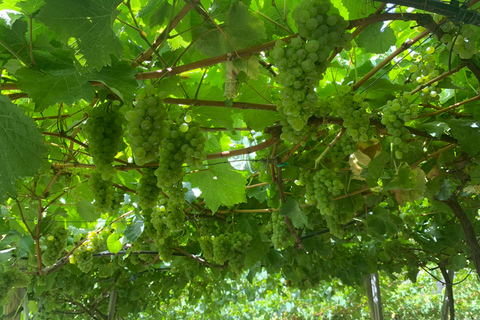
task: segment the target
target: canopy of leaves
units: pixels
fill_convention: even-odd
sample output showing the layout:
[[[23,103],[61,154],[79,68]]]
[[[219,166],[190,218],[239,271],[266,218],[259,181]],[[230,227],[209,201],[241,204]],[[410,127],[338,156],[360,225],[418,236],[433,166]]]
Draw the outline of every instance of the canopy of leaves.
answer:
[[[360,289],[365,275],[380,271],[392,279],[404,275],[415,283],[420,268],[480,273],[479,222],[480,189],[478,92],[480,75],[479,28],[466,22],[460,30],[452,21],[419,8],[386,5],[383,1],[319,0],[271,1],[215,0],[211,1],[119,0],[2,0],[0,4],[0,301],[7,301],[16,288],[26,287],[28,306],[23,317],[53,319],[75,314],[74,319],[177,317],[163,313],[166,304],[196,306],[194,313],[177,315],[183,319],[197,316],[196,312],[219,317],[232,296],[236,281],[267,279],[270,291],[284,284],[302,293],[338,283]],[[241,292],[251,301],[259,296],[251,288]],[[479,4],[469,1],[466,14],[473,15]]]

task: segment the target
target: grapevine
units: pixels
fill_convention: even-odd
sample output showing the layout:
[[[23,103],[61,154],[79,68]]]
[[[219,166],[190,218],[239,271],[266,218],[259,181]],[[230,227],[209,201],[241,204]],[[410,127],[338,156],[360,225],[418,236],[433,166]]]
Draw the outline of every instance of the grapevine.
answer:
[[[307,121],[314,113],[318,98],[316,90],[323,75],[330,64],[327,59],[335,47],[342,47],[347,45],[352,37],[344,32],[349,24],[338,13],[337,9],[327,0],[305,0],[294,9],[292,15],[298,28],[299,37],[292,39],[291,43],[287,45],[282,41],[277,41],[270,54],[274,61],[280,73],[276,81],[283,85],[281,99],[277,104],[277,109],[283,118],[280,123],[283,127],[282,139],[291,142],[298,142],[306,132]]]
[[[140,180],[138,188],[139,202],[140,207],[144,209],[154,207],[157,203],[158,199],[161,189],[157,185],[157,178],[155,175],[155,168],[144,168],[142,171],[143,174]]]
[[[117,153],[121,150],[123,142],[123,129],[122,127],[123,121],[118,111],[109,111],[106,105],[88,110],[88,119],[84,129],[84,131],[89,141],[89,151],[91,155],[99,173],[101,174],[102,179],[107,180],[111,178],[111,176],[116,174],[116,171],[112,164]]]
[[[276,250],[288,247],[293,244],[293,238],[285,222],[284,221],[284,217],[277,212],[273,212],[271,218],[271,223],[273,231],[271,240]]]
[[[92,268],[93,264],[93,255],[94,251],[102,249],[101,248],[104,240],[102,235],[94,231],[90,231],[87,236],[87,238],[73,253],[70,257],[70,263],[75,264],[81,271],[85,273],[89,272]]]
[[[102,174],[97,170],[93,170],[88,181],[89,186],[92,191],[95,200],[94,205],[96,211],[101,213],[110,211],[112,207],[114,198],[113,183],[113,179],[109,177],[106,181],[102,178]]]
[[[397,159],[401,159],[404,152],[408,152],[409,146],[407,140],[411,138],[410,132],[406,129],[404,125],[413,118],[417,117],[417,112],[418,106],[415,104],[411,104],[407,101],[411,94],[405,93],[402,98],[387,102],[387,104],[383,109],[383,114],[381,122],[385,125],[387,130],[392,136],[390,140],[392,148]]]
[[[63,251],[67,244],[67,239],[70,233],[62,226],[57,226],[59,225],[53,227],[46,239],[44,243],[46,245],[46,249],[42,253],[42,260],[45,265],[49,266],[55,264],[61,256]]]
[[[131,110],[124,113],[127,120],[128,135],[134,156],[135,163],[139,165],[154,161],[158,155],[159,146],[168,133],[168,127],[166,123],[167,114],[163,103],[161,99],[166,97],[165,92],[161,92],[156,96],[154,86],[148,85],[137,94],[136,101],[135,110]]]

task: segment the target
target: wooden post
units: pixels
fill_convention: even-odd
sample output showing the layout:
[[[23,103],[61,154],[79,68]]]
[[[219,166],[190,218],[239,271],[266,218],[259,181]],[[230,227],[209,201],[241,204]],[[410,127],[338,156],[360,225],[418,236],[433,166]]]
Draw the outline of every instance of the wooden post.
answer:
[[[370,309],[371,319],[374,320],[383,320],[382,305],[380,290],[379,281],[379,277],[378,273],[370,274],[364,277],[364,282],[367,294]]]

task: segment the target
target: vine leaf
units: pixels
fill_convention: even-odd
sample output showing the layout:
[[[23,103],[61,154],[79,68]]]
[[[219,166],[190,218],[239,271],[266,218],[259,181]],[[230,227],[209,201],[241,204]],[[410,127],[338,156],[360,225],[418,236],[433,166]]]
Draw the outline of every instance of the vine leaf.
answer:
[[[234,45],[237,50],[249,47],[261,43],[266,37],[266,30],[263,21],[251,14],[248,10],[247,6],[241,2],[231,5],[226,18],[226,24],[222,28],[223,32],[228,36],[228,40],[214,25],[209,33],[207,28],[197,28],[195,37],[205,33],[196,43],[197,49],[207,56],[216,56],[223,53],[232,52],[234,48],[230,44],[229,39]],[[219,19],[221,15],[214,18]]]
[[[165,0],[149,0],[147,4],[139,11],[138,15],[152,30],[156,26],[162,25],[170,14],[172,6]]]
[[[125,103],[127,104],[131,104],[133,100],[135,91],[136,91],[138,85],[135,76],[136,72],[128,62],[121,62],[114,58],[112,66],[107,66],[98,71],[94,70],[91,75],[88,76],[89,80],[98,81],[105,85]]]
[[[0,201],[3,201],[7,195],[16,196],[15,180],[36,174],[44,163],[45,155],[45,150],[42,138],[34,121],[25,115],[23,111],[15,105],[6,96],[0,96],[0,195]]]
[[[373,6],[373,2],[369,1],[362,1],[364,3],[358,3],[361,1],[356,0],[342,0],[343,5],[347,10],[349,12],[348,19],[353,20],[353,19],[357,19],[368,16],[376,11],[375,7]]]
[[[93,86],[88,82],[88,78],[84,75],[81,75],[74,67],[57,70],[50,70],[47,72],[43,72],[25,67],[18,70],[15,74],[18,80],[18,86],[34,100],[35,104],[35,111],[39,112],[54,104],[62,102],[68,104],[72,104],[77,101],[83,99],[89,102],[93,100],[95,93]]]
[[[44,0],[27,0],[25,1],[24,1],[17,3],[17,6],[23,10],[21,11],[28,15],[32,15],[33,14],[41,8],[44,4]],[[1,4],[1,0],[0,2]]]
[[[107,239],[107,247],[109,251],[116,254],[117,253],[122,249],[122,245],[119,239],[120,239],[121,235],[117,233],[112,233],[114,234],[110,234]]]
[[[99,69],[105,65],[110,64],[112,54],[119,58],[121,57],[123,48],[122,42],[119,40],[112,29],[113,23],[119,11],[116,8],[123,0],[85,0],[81,1],[73,0],[46,0],[37,17],[41,21],[48,27],[60,36],[61,40],[67,44],[72,37],[76,39],[75,46],[85,61],[85,67],[89,70],[94,68]]]
[[[291,219],[292,223],[295,228],[302,228],[306,225],[308,224],[307,216],[305,214],[300,208],[298,204],[293,198],[289,197],[288,197],[285,202],[281,205],[279,213],[284,216],[286,215],[287,216]]]
[[[480,137],[480,122],[478,121],[453,119],[445,122],[449,125],[452,135],[457,139],[459,143],[465,150],[468,154],[472,156],[480,152],[480,144],[478,144]]]
[[[207,170],[194,172],[186,176],[191,183],[192,187],[198,187],[202,192],[206,206],[210,208],[215,213],[221,205],[229,206],[246,201],[245,191],[246,179],[243,175],[238,172],[228,163],[223,163],[221,164],[211,165]]]
[[[396,37],[394,31],[389,27],[382,29],[383,23],[375,23],[377,24],[372,24],[366,27],[356,40],[358,46],[364,48],[367,52],[374,53],[384,53],[388,51],[391,46],[396,46]]]
[[[134,242],[139,238],[142,233],[144,229],[144,222],[141,220],[137,219],[137,220],[132,223],[133,224],[128,225],[125,231],[125,236],[128,242]]]

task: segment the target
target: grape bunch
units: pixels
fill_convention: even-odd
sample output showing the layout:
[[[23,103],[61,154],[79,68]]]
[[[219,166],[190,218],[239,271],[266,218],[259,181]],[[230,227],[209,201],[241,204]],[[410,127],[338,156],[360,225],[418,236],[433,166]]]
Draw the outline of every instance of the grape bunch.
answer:
[[[462,59],[470,59],[479,52],[476,45],[480,39],[480,35],[476,29],[473,25],[464,25],[462,26],[460,34],[456,35],[455,33],[457,28],[453,23],[447,23],[442,27],[442,31],[447,32],[441,37],[441,41],[447,46],[447,50],[452,50],[456,54]]]
[[[271,222],[273,234],[271,240],[273,245],[276,250],[288,247],[293,244],[293,238],[288,227],[284,221],[284,217],[278,212],[273,212],[271,216]]]
[[[353,139],[352,137],[344,134],[340,139],[327,154],[327,158],[331,159],[333,163],[336,163],[345,159],[345,157],[349,156],[354,153],[357,149],[357,144]]]
[[[122,129],[123,119],[119,112],[108,110],[106,106],[102,106],[88,110],[88,119],[86,125],[85,123],[84,131],[88,139],[89,145],[88,150],[93,159],[98,171],[101,175],[102,179],[107,180],[111,178],[111,176],[116,174],[116,171],[112,164],[117,154],[121,149],[123,144],[123,127]]]
[[[293,39],[289,45],[282,41],[277,41],[270,54],[279,70],[279,75],[276,81],[284,86],[281,95],[281,99],[277,104],[277,109],[282,116],[281,123],[283,127],[282,139],[291,142],[297,142],[306,132],[306,125],[308,120],[314,113],[318,97],[315,91],[326,70],[330,65],[328,58],[335,47],[347,46],[352,36],[345,33],[348,23],[338,13],[337,9],[327,0],[304,0],[294,10],[292,15],[298,28],[299,37]]]
[[[413,64],[408,68],[411,73],[411,77],[416,85],[423,85],[436,77],[440,74],[440,70],[437,66],[433,53],[435,52],[435,48],[430,46],[426,48],[426,54],[418,56],[414,64]],[[420,92],[420,96],[423,103],[427,103],[437,101],[439,100],[439,95],[442,89],[437,87],[438,82],[433,82],[427,86],[423,87]]]
[[[333,200],[335,196],[339,195],[344,186],[337,177],[335,172],[329,169],[324,168],[317,170],[313,173],[303,168],[300,168],[299,180],[301,184],[305,186],[306,190],[305,196],[308,204],[316,204],[316,206],[320,211],[323,216],[328,216],[333,214],[335,208]]]
[[[101,249],[104,243],[103,235],[94,231],[90,231],[87,236],[87,238],[73,253],[69,258],[71,263],[76,265],[81,271],[85,273],[89,272],[92,268],[93,264],[93,252]]]
[[[154,210],[154,212],[151,217],[156,219],[164,225],[169,230],[174,231],[178,231],[184,227],[185,213],[183,210],[183,201],[184,203],[183,191],[177,190],[170,190],[176,193],[178,193],[176,197],[170,196],[168,199],[163,197],[160,201],[160,206]]]
[[[30,282],[30,277],[25,273],[21,271],[17,268],[10,268],[1,272],[0,273],[0,304],[5,305],[9,302],[7,301],[9,293],[13,289],[19,287],[26,287]]]
[[[120,210],[121,207],[124,201],[125,193],[119,189],[116,188],[113,194],[113,196],[111,208],[113,212]]]
[[[136,101],[135,110],[130,110],[125,113],[125,117],[128,122],[127,127],[135,162],[138,166],[146,163],[154,161],[158,155],[159,147],[162,140],[164,140],[168,132],[168,128],[165,122],[167,117],[167,113],[163,104],[162,99],[166,97],[165,92],[161,92],[156,96],[154,86],[148,85],[136,96]]]
[[[152,208],[157,204],[158,200],[161,190],[157,185],[157,178],[155,175],[155,168],[144,168],[142,171],[142,176],[140,180],[140,184],[137,190],[139,197],[139,204],[142,209]]]
[[[334,115],[337,115],[343,119],[343,125],[346,129],[346,134],[350,136],[355,142],[361,141],[364,142],[368,141],[368,131],[370,122],[368,112],[367,114],[368,103],[364,102],[360,95],[351,93],[351,87],[341,87],[328,101],[332,107]]]
[[[67,230],[62,226],[57,225],[52,228],[47,237],[45,242],[46,248],[42,253],[42,260],[45,265],[48,266],[55,264],[61,256],[64,249],[67,245],[67,241],[69,234],[68,230]]]
[[[206,154],[204,148],[205,138],[202,134],[200,127],[193,122],[178,124],[172,121],[168,121],[170,130],[167,138],[162,141],[159,153],[159,166],[154,172],[157,178],[157,186],[163,190],[169,197],[160,204],[164,205],[167,224],[172,230],[176,230],[182,227],[185,215],[183,211],[184,195],[186,190],[183,186],[182,181],[186,173],[182,163],[185,163],[191,167],[200,167],[206,159]]]
[[[95,200],[94,205],[95,211],[100,213],[109,212],[112,207],[114,198],[113,181],[111,177],[107,179],[103,179],[102,174],[96,169],[92,171],[88,183],[93,194]]]
[[[245,254],[252,237],[248,234],[238,231],[231,233],[225,233],[220,235],[212,240],[213,252],[213,261],[218,264],[223,265],[227,261],[229,261],[229,265],[235,273],[240,273],[243,267],[245,258]]]
[[[214,254],[213,243],[213,239],[215,239],[215,237],[211,236],[201,236],[198,240],[202,253],[203,257],[208,260],[213,260]]]
[[[404,93],[402,98],[396,99],[392,101],[387,101],[387,105],[383,107],[383,113],[381,123],[385,125],[387,132],[393,136],[390,138],[392,149],[397,159],[401,159],[404,152],[408,152],[409,148],[408,140],[412,137],[407,128],[405,128],[405,123],[418,116],[417,113],[418,105],[409,103],[408,100],[410,93]]]

